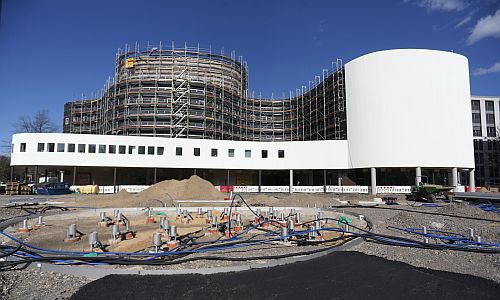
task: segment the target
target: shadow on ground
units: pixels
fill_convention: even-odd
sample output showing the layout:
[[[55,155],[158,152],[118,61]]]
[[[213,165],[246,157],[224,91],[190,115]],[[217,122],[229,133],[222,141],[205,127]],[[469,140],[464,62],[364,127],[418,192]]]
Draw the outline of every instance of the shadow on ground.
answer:
[[[456,299],[496,299],[500,293],[500,285],[488,280],[468,275],[417,268],[410,265],[356,252],[337,252],[314,260],[270,268],[230,273],[207,275],[171,275],[151,276],[129,275],[110,275],[86,285],[74,294],[71,299],[235,299],[363,299]]]

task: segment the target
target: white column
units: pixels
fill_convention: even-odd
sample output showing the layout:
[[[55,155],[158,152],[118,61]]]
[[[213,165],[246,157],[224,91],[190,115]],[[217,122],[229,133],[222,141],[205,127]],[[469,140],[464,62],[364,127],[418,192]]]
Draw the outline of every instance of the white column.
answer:
[[[289,171],[289,193],[293,193],[293,171],[291,168]]]
[[[64,171],[60,171],[60,182],[63,183],[64,181]]]
[[[376,180],[376,168],[371,167],[371,192],[374,196],[376,193],[376,189],[377,185]]]
[[[416,174],[415,181],[415,185],[418,185],[421,181],[422,183],[421,167],[416,167]]]
[[[475,192],[475,170],[473,169],[472,168],[469,172],[469,182],[470,192]]]
[[[454,168],[452,168],[452,186],[456,187],[455,188],[454,190],[455,192],[457,191],[458,181],[458,171],[456,167]]]

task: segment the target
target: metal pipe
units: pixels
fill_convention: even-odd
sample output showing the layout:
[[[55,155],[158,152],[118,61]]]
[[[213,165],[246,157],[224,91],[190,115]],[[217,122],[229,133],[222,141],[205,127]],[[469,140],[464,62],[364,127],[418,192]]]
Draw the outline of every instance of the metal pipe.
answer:
[[[88,240],[89,238],[89,243],[91,248],[96,248],[96,247],[99,243],[98,237],[98,233],[94,231],[94,232],[89,233]]]
[[[119,229],[117,224],[113,224],[112,227],[112,234],[113,240],[119,239],[118,238],[120,234]]]
[[[68,228],[67,235],[68,238],[72,238],[76,237],[77,230],[76,228],[76,224],[70,224]]]

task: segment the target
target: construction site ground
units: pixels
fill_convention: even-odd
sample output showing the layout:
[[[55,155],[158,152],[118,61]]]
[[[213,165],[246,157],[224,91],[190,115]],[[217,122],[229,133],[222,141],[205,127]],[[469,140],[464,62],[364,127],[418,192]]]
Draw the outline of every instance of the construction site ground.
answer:
[[[139,290],[132,287],[142,287],[140,291],[163,291],[161,295],[143,294],[143,298],[169,298],[182,296],[186,298],[228,298],[233,297],[256,298],[244,291],[263,291],[258,295],[284,298],[289,294],[295,298],[302,293],[308,298],[314,295],[323,298],[335,298],[330,294],[334,292],[339,297],[377,295],[389,299],[400,298],[403,294],[411,299],[433,298],[448,299],[455,298],[486,299],[499,295],[500,277],[500,255],[443,250],[432,250],[400,247],[368,242],[363,242],[350,248],[348,252],[330,254],[323,258],[266,269],[225,274],[205,275],[134,276],[128,275],[113,275],[94,281],[86,278],[54,273],[41,272],[30,269],[0,273],[0,294],[3,299],[67,299],[82,287],[74,296],[75,299],[92,298],[109,298],[112,291],[122,291],[114,297],[131,298]],[[481,235],[483,241],[499,243],[500,239],[500,222],[495,222],[451,217],[438,214],[462,216],[500,221],[498,214],[483,211],[466,203],[442,203],[437,207],[413,207],[414,203],[405,201],[403,196],[398,197],[398,205],[380,204],[376,207],[347,207],[365,201],[370,201],[373,197],[368,195],[302,194],[247,194],[242,197],[256,209],[261,206],[332,207],[340,213],[355,212],[363,215],[373,222],[374,232],[414,238],[406,233],[387,228],[388,226],[403,227],[426,227],[466,234],[469,228],[474,228],[477,235]],[[65,206],[94,207],[135,207],[158,206],[162,203],[171,206],[176,199],[183,199],[190,187],[185,188],[175,196],[160,193],[147,195],[119,193],[115,195],[76,195],[52,196],[47,199]],[[0,208],[0,221],[27,213],[22,210],[11,208]],[[213,262],[200,260],[189,264],[189,268],[202,268],[213,266]],[[226,195],[215,191],[211,198],[218,201]],[[0,204],[13,198],[0,196]],[[265,251],[280,253],[280,248],[276,247]],[[433,214],[414,213],[410,211],[437,213]],[[34,196],[38,199],[46,199],[48,196]],[[191,205],[183,201],[183,206]],[[192,206],[202,206],[197,202]],[[220,261],[214,263],[225,265]],[[201,294],[194,292],[204,290]]]

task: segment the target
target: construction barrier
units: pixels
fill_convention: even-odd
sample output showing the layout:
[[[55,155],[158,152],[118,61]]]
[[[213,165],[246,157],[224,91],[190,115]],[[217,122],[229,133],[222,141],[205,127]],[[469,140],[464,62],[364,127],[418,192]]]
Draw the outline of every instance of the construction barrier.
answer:
[[[324,186],[293,186],[291,190],[295,193],[323,193],[324,191]]]
[[[377,194],[410,194],[411,192],[411,186],[377,186],[376,191]]]
[[[365,194],[369,192],[368,186],[334,186],[326,185],[326,193],[363,193]],[[229,193],[229,192],[240,193],[253,193],[258,192],[258,186],[215,186],[216,189],[222,192]],[[292,186],[292,192],[297,193],[324,193],[324,186]],[[261,186],[261,192],[270,193],[289,193],[289,186]]]
[[[118,186],[118,191],[123,190],[125,190],[130,193],[137,193],[142,191],[150,187],[149,185],[122,185]]]

